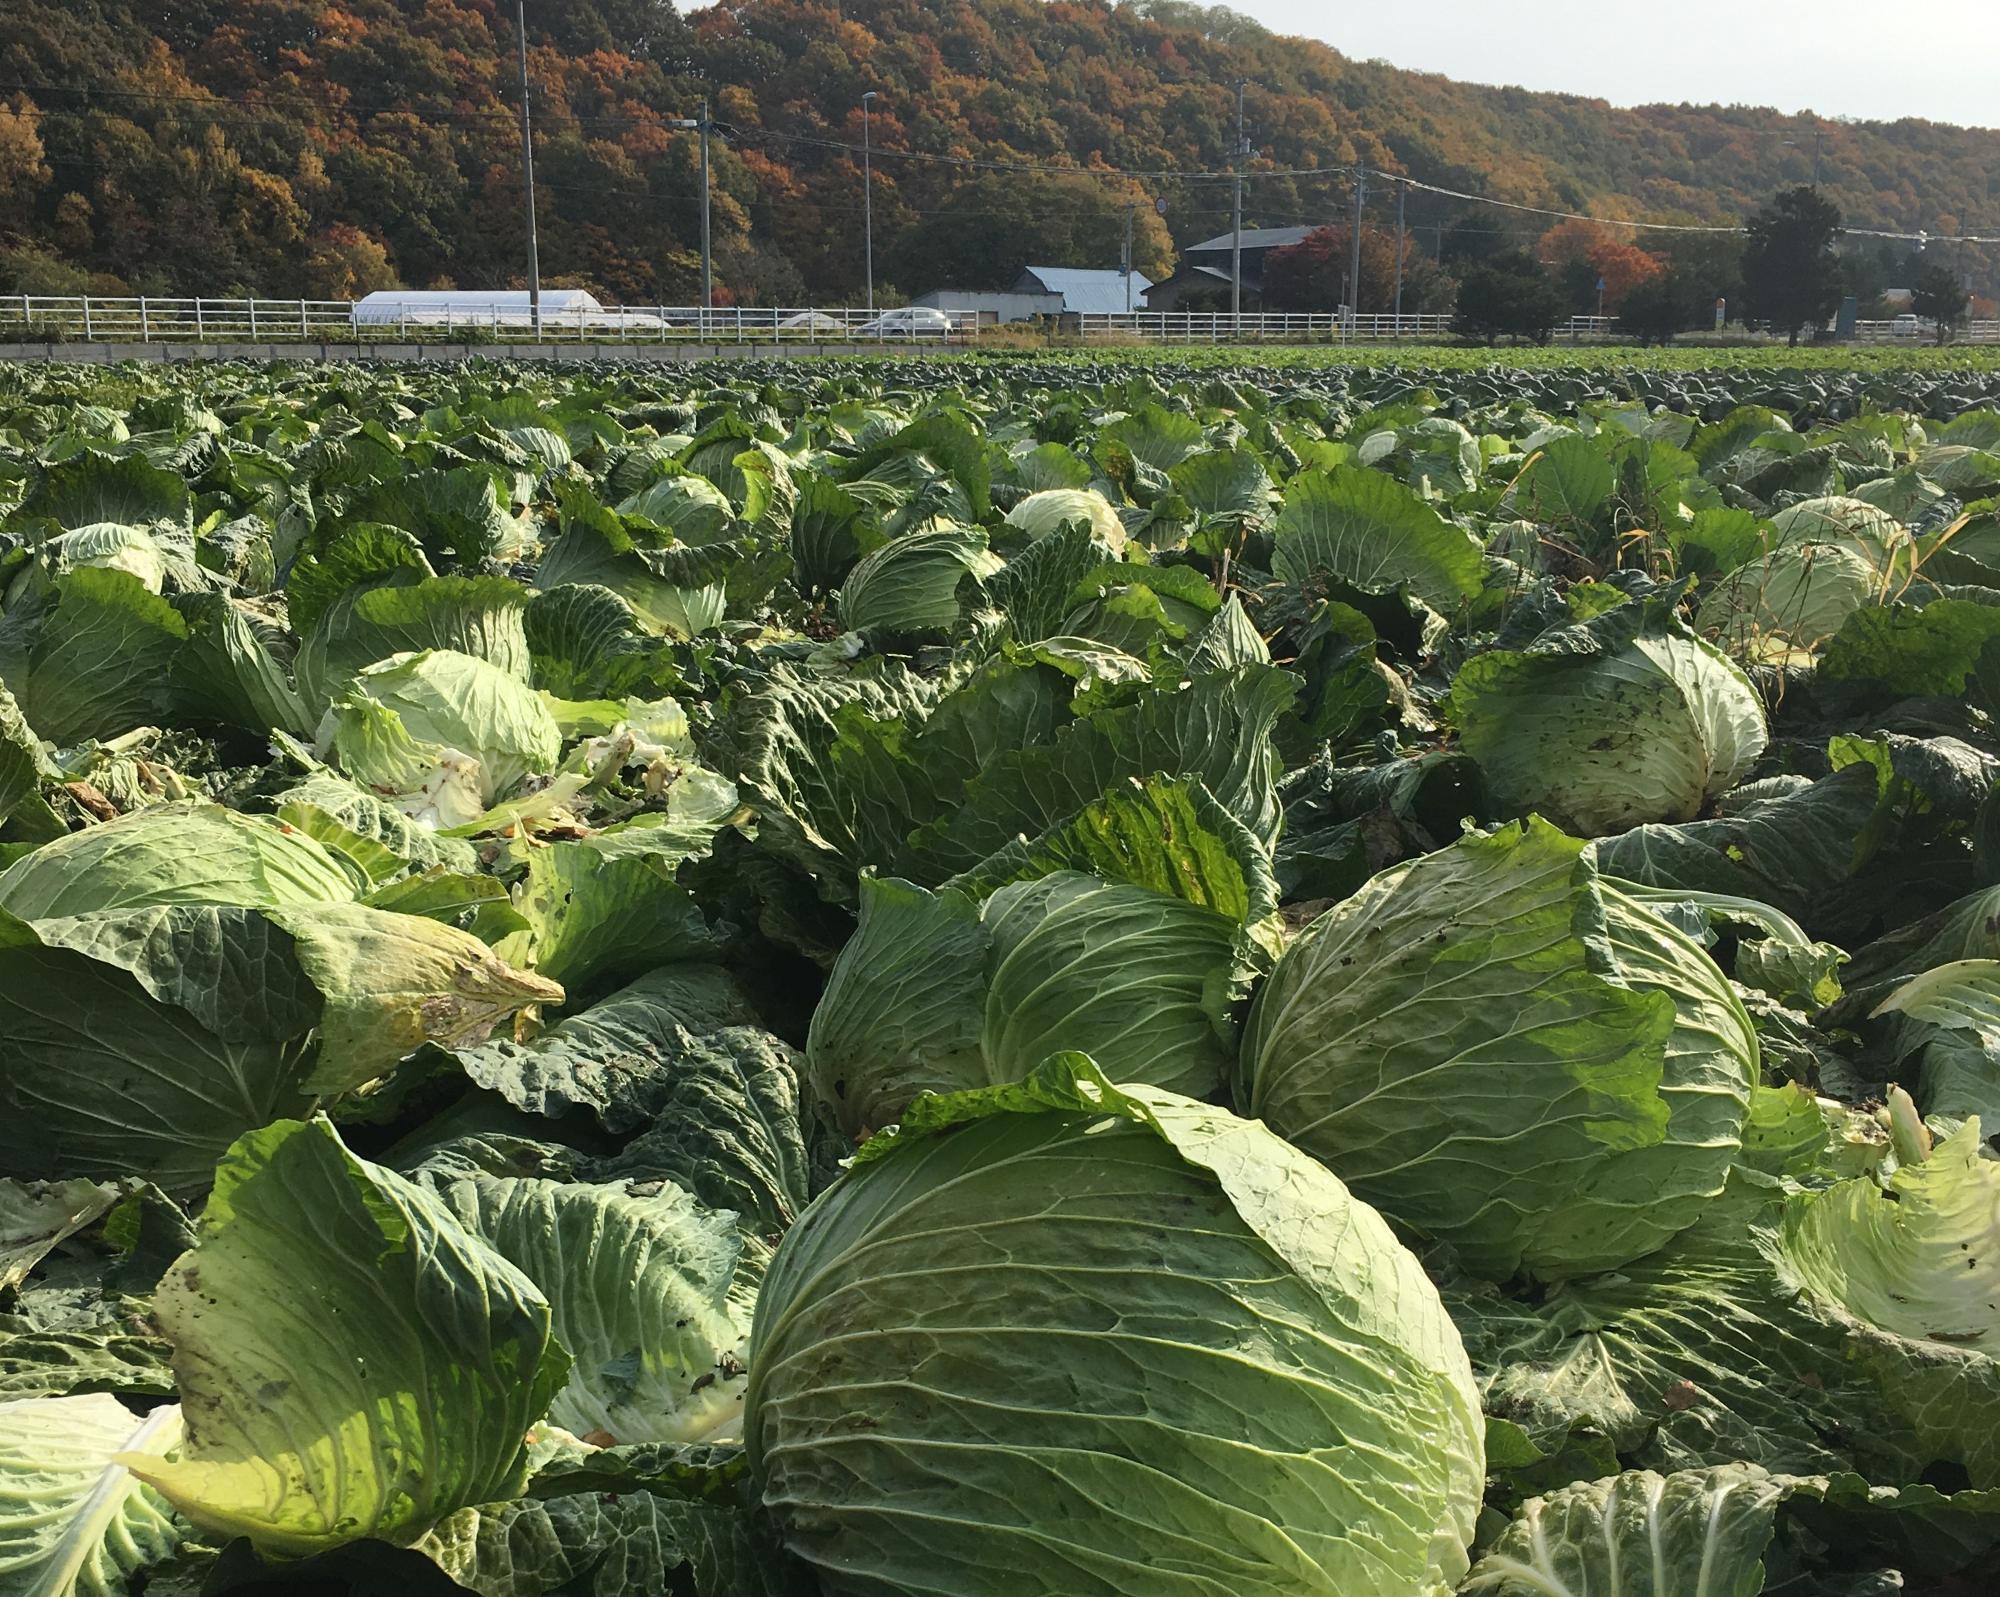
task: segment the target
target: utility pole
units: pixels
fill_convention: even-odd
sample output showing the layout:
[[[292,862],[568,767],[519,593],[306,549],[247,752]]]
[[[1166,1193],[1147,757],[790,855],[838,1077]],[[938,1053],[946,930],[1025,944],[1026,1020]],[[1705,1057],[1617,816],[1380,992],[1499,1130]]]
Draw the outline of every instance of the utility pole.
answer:
[[[1126,204],[1122,258],[1122,268],[1125,292],[1125,311],[1129,315],[1133,308],[1133,289],[1132,282],[1134,221],[1136,205],[1133,201]]]
[[[1408,184],[1399,178],[1397,185],[1396,234],[1396,251],[1393,312],[1395,319],[1393,335],[1400,339],[1401,333],[1400,322],[1402,311],[1405,246],[1405,206]]]
[[[700,314],[700,329],[705,334],[712,305],[712,266],[710,240],[710,181],[709,148],[710,124],[707,98],[702,98],[699,118],[674,118],[665,122],[664,126],[677,130],[696,131],[699,137],[701,190],[700,207],[701,270],[703,304]]]
[[[539,260],[526,42],[525,0],[517,0],[517,35],[523,175],[524,181],[529,269],[530,314],[533,333],[539,339],[542,327]]]
[[[1233,161],[1232,260],[1231,278],[1232,282],[1232,332],[1240,328],[1242,287],[1241,254],[1243,174],[1242,169],[1246,142],[1244,128],[1244,95],[1247,80],[1239,80],[1236,85],[1236,133],[1235,156]]]
[[[1354,336],[1357,328],[1361,255],[1361,231],[1366,192],[1367,169],[1357,164],[1353,218],[1351,226],[1351,246],[1349,280],[1350,288],[1348,313],[1350,337]]]
[[[1813,121],[1813,151],[1811,184],[1815,189],[1820,186],[1822,173],[1822,151],[1824,128],[1815,115]],[[1801,141],[1794,138],[1787,138],[1780,141],[1788,147],[1801,148]]]
[[[872,313],[875,305],[872,253],[872,153],[870,131],[870,102],[877,97],[877,91],[866,91],[862,97],[862,105],[864,140],[864,241],[867,309]]]
[[[704,96],[700,103],[699,122],[700,175],[701,190],[700,211],[701,268],[703,304],[701,334],[706,337],[713,307],[711,228],[711,181],[710,146],[711,124],[708,99]]]

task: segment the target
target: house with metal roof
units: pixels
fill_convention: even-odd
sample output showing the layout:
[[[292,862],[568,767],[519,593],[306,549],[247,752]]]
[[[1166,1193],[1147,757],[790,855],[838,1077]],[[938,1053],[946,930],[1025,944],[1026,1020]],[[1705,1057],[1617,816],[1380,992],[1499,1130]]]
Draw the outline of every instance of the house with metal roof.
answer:
[[[1063,313],[1120,313],[1144,308],[1144,296],[1152,281],[1139,272],[1126,273],[1116,269],[1080,269],[1028,265],[1013,286],[1013,292],[1060,295]]]

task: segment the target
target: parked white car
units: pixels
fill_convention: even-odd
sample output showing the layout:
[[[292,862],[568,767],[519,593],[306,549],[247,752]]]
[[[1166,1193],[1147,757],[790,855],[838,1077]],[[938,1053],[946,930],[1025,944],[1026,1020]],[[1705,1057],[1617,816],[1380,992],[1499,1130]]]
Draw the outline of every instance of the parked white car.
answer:
[[[899,336],[912,337],[949,335],[953,329],[953,321],[945,312],[929,307],[910,306],[886,311],[863,325],[857,331],[863,337]]]

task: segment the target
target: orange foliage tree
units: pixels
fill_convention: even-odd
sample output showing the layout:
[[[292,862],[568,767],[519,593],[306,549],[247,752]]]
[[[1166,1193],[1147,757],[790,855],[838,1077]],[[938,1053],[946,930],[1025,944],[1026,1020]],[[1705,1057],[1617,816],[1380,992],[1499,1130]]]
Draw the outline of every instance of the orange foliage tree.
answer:
[[[1631,289],[1660,275],[1667,267],[1662,258],[1632,243],[1624,231],[1588,219],[1566,219],[1541,235],[1537,255],[1550,269],[1561,286],[1570,291],[1577,310],[1595,309],[1598,281],[1602,280],[1604,311],[1613,314]]]

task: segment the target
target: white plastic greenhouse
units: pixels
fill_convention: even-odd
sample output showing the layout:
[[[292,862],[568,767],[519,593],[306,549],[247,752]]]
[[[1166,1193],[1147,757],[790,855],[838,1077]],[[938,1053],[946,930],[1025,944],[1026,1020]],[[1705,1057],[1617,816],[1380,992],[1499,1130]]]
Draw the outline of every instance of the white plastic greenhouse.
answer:
[[[526,291],[444,290],[419,291],[398,289],[371,292],[352,307],[356,325],[526,328],[532,321],[530,297]],[[585,290],[552,288],[541,291],[542,326],[575,328],[593,325],[636,325],[637,319],[627,313],[610,314],[594,296]]]

